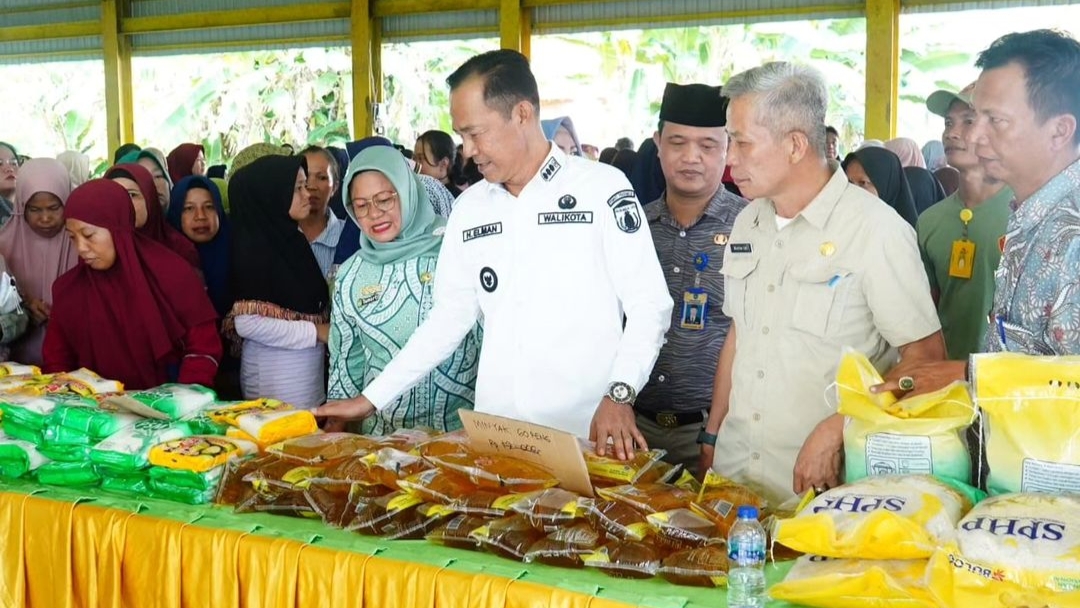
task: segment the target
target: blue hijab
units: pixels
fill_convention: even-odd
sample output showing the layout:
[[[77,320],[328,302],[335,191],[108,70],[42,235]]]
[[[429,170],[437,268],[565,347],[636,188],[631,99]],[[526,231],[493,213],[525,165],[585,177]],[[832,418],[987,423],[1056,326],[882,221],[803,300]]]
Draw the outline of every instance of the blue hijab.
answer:
[[[178,182],[172,190],[170,203],[166,218],[169,224],[182,233],[181,220],[186,195],[191,188],[200,187],[210,192],[218,216],[219,230],[214,239],[207,243],[196,245],[209,297],[221,318],[228,314],[233,304],[229,286],[230,267],[231,225],[223,205],[220,190],[210,179],[200,176],[189,176]]]

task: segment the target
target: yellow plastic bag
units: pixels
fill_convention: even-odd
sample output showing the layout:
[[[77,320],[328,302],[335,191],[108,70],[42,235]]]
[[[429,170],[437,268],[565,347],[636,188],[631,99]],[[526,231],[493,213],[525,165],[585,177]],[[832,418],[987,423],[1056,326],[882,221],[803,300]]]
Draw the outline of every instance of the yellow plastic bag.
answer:
[[[835,558],[891,560],[925,559],[930,557],[935,548],[956,538],[955,526],[972,505],[971,500],[946,483],[929,475],[869,477],[855,483],[831,489],[816,497],[792,518],[777,521],[775,529],[775,540],[787,547],[809,554]]]
[[[1053,608],[1080,607],[1080,495],[1012,494],[992,497],[980,503],[961,521],[955,542],[936,551],[930,561],[929,584],[936,599],[945,606],[977,606],[981,608],[1012,608],[1049,606]]]
[[[201,473],[214,469],[235,458],[255,453],[259,450],[254,443],[238,439],[217,436],[198,435],[172,440],[154,446],[149,453],[149,461],[151,465],[173,469],[185,470]]]
[[[41,371],[39,367],[31,365],[26,365],[11,361],[0,363],[0,378],[11,376],[36,376],[41,375]]]
[[[925,583],[927,564],[926,560],[887,560],[881,561],[833,559],[807,555],[798,559],[784,580],[770,589],[769,594],[774,599],[806,606],[825,608],[935,608],[930,593]]]
[[[869,476],[899,474],[932,474],[971,484],[971,461],[964,433],[974,419],[975,411],[966,383],[957,382],[934,392],[899,401],[892,393],[873,394],[868,388],[884,381],[864,354],[848,349],[840,363],[837,374],[838,413],[850,418],[844,429],[845,478],[849,483]]]
[[[1080,492],[1080,357],[1051,357],[1001,353],[974,356],[973,372],[976,402],[984,415],[985,451],[989,470],[987,489],[991,495],[1015,492]]]

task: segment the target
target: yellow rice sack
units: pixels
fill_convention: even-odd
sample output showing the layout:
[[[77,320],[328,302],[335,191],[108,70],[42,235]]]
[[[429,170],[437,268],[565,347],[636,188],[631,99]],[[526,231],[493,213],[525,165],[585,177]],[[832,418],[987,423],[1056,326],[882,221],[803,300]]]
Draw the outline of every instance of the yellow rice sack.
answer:
[[[973,356],[973,373],[976,403],[983,412],[986,462],[989,468],[987,488],[991,495],[1018,492],[1080,492],[1080,357],[1055,357],[1033,356],[1011,353],[998,353]]]
[[[816,556],[804,556],[798,559],[783,581],[770,588],[769,595],[774,599],[804,606],[824,608],[935,608],[934,603],[925,582],[927,560],[885,560],[881,561],[833,559]]]
[[[1080,608],[1080,495],[1008,494],[989,498],[978,505],[961,521],[955,542],[938,550],[930,560],[929,583],[934,596],[942,605],[985,608],[1014,608],[1029,607]]]
[[[849,483],[869,476],[899,474],[927,474],[951,478],[964,483],[971,483],[971,461],[964,433],[974,420],[975,410],[966,383],[957,382],[934,392],[898,401],[892,393],[873,394],[869,388],[883,382],[882,377],[862,353],[848,349],[840,363],[837,374],[838,413],[849,417],[844,429],[845,465],[845,478]]]
[[[836,558],[894,560],[927,559],[935,548],[954,539],[956,523],[972,507],[972,501],[950,485],[928,475],[869,477],[855,483],[831,489],[816,497],[792,518],[779,520],[775,525],[774,539],[785,546],[808,554]]]

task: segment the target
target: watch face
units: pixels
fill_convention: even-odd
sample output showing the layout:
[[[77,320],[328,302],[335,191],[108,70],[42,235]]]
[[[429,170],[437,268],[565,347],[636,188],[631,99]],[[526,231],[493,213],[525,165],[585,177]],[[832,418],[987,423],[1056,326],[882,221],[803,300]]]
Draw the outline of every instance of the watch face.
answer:
[[[627,402],[631,397],[631,388],[626,383],[614,383],[611,388],[612,399],[618,402]]]

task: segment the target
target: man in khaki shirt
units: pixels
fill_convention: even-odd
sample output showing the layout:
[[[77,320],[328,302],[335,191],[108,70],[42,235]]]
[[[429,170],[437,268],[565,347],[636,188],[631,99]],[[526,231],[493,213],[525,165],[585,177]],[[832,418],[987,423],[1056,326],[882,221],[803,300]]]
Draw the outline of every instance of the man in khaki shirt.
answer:
[[[730,99],[727,126],[731,140],[728,159],[736,185],[752,202],[738,216],[724,255],[725,313],[734,320],[719,361],[714,396],[706,432],[718,434],[715,450],[703,445],[702,459],[720,474],[750,485],[776,504],[810,488],[826,489],[842,482],[843,420],[825,398],[845,346],[864,353],[882,373],[897,362],[898,355],[906,359],[944,359],[944,343],[912,228],[884,202],[848,182],[843,172],[826,158],[825,132],[826,88],[820,75],[811,69],[786,63],[770,63],[736,76],[724,88]]]

